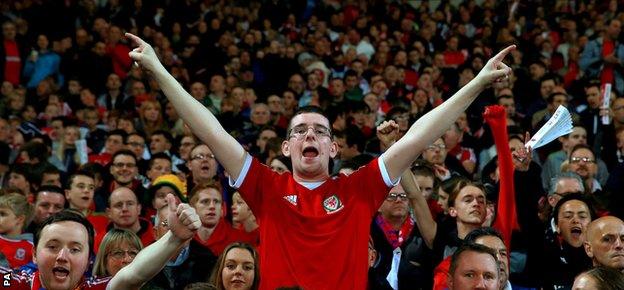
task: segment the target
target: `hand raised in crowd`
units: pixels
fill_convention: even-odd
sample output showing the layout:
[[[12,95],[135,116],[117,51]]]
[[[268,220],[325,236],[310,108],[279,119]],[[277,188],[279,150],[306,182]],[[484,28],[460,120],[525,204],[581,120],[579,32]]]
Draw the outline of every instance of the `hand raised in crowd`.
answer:
[[[152,72],[161,64],[152,46],[137,36],[130,33],[126,33],[125,36],[130,39],[133,46],[137,46],[129,53],[130,58],[131,58],[139,65],[143,68],[150,72]]]
[[[512,158],[515,170],[525,172],[529,170],[530,164],[532,160],[532,148],[526,148],[525,146],[521,146],[521,147],[512,152]],[[530,139],[530,134],[526,131],[524,143],[525,145]]]
[[[508,54],[517,47],[514,45],[510,45],[501,51],[487,62],[475,78],[481,86],[486,87],[490,85],[495,82],[509,82],[509,76],[511,72],[511,68],[502,62]]]
[[[377,128],[377,132],[376,133],[377,137],[380,141],[380,145],[382,149],[386,149],[396,142],[399,136],[399,125],[393,120],[388,120],[390,121],[385,121],[380,124]]]
[[[183,203],[176,205],[176,200],[173,194],[168,194],[166,197],[169,209],[169,215],[167,220],[167,224],[173,235],[181,240],[186,240],[190,239],[194,236],[196,231],[200,228],[201,222],[194,208],[187,204]]]

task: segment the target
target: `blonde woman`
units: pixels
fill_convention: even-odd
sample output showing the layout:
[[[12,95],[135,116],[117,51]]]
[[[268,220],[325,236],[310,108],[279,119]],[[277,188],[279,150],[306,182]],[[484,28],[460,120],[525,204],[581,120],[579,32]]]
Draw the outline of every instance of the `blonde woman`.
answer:
[[[143,131],[148,138],[154,131],[163,129],[167,131],[167,127],[163,117],[161,104],[155,100],[147,100],[142,102],[139,110],[139,119],[135,127],[137,131]]]
[[[113,228],[105,235],[99,248],[94,265],[93,275],[96,277],[113,277],[121,269],[132,262],[136,256],[142,249],[142,244],[138,236],[133,232],[126,230]]]
[[[78,127],[74,126],[69,126],[63,129],[63,133],[59,141],[59,145],[55,148],[54,152],[54,156],[59,160],[63,167],[58,169],[68,173],[73,172],[80,166],[80,153],[76,145],[76,141],[80,139],[80,132]]]

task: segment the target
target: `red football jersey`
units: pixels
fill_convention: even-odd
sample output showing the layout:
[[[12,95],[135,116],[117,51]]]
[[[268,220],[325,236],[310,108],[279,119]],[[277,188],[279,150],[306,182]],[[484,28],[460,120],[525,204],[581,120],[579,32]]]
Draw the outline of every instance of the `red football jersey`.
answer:
[[[310,189],[296,182],[290,173],[278,174],[255,159],[248,158],[235,185],[258,219],[262,249],[260,256],[261,289],[273,289],[283,286],[299,286],[305,289],[365,289],[367,284],[368,253],[367,249],[370,227],[373,216],[387,195],[392,184],[383,164],[378,158],[348,176],[342,175],[317,184],[314,189]]]
[[[32,241],[24,239],[12,239],[5,236],[0,235],[0,251],[6,258],[11,268],[18,268],[28,263],[32,260],[34,246]]]
[[[43,289],[39,277],[39,271],[30,274],[26,273],[14,272],[7,268],[0,267],[0,274],[3,278],[3,289],[22,290],[36,290]],[[83,280],[74,290],[105,290],[111,277],[105,278],[92,278]]]

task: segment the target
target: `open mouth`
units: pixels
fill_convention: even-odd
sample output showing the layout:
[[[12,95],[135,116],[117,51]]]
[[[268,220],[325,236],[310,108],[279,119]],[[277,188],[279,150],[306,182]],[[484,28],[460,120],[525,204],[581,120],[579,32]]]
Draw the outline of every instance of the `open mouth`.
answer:
[[[580,238],[580,237],[582,233],[582,229],[579,227],[572,227],[570,231],[571,235],[576,238]]]
[[[315,148],[310,146],[309,147],[305,147],[302,152],[303,156],[309,158],[313,158],[318,156],[319,155],[319,151]]]
[[[205,166],[201,166],[201,170],[207,171],[210,170],[210,166],[206,165]]]
[[[56,278],[63,279],[69,276],[70,271],[62,267],[54,267],[52,270],[53,274]]]

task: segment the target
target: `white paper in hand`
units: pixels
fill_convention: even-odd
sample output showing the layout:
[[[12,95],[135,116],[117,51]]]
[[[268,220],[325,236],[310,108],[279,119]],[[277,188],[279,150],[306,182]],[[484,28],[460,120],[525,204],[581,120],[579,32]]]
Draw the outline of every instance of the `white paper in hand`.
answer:
[[[571,133],[573,128],[571,116],[569,112],[565,107],[560,105],[555,112],[551,118],[547,121],[545,125],[540,128],[536,134],[525,144],[525,147],[535,149],[547,144],[552,141],[561,136],[566,135]]]
[[[606,83],[604,88],[603,99],[602,107],[605,108],[609,108],[610,106],[611,87],[612,87],[611,83]],[[605,115],[601,117],[602,123],[604,125],[609,125],[610,123],[610,117],[609,115]]]

